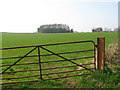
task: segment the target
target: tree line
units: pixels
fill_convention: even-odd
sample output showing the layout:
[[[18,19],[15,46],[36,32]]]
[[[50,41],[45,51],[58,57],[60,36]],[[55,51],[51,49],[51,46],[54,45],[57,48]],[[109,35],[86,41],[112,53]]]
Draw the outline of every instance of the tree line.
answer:
[[[68,25],[64,24],[50,24],[46,25],[42,25],[38,28],[37,32],[40,33],[73,33],[74,32],[72,28],[71,30],[70,27]]]

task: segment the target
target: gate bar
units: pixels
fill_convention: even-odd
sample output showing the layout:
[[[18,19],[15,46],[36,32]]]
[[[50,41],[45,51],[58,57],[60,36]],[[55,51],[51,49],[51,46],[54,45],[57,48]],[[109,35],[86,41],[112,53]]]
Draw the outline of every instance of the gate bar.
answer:
[[[9,66],[11,67],[6,68],[2,73],[2,74],[9,69],[18,62],[24,58],[33,51],[38,47],[36,47],[30,51],[25,55],[19,59],[11,65]]]
[[[4,48],[0,48],[0,50],[15,49],[18,48],[24,48],[32,47],[36,47],[40,46],[38,47],[43,46],[49,46],[54,45],[67,44],[78,43],[91,42],[95,45],[94,41],[90,40],[86,40],[88,41],[78,41],[72,42],[60,43],[48,44],[38,45],[26,46],[16,47]]]
[[[39,60],[39,64],[40,72],[40,79],[42,79],[42,69],[41,71],[42,67],[41,64],[40,51],[40,47],[38,47],[38,53],[39,57],[38,55]]]
[[[85,73],[83,74],[72,75],[60,77],[56,78],[52,78],[44,79],[45,80],[53,80],[58,79],[71,77],[78,76],[87,75],[91,75],[87,73],[88,74]]]
[[[87,75],[91,75],[89,74],[80,74],[76,75],[72,75],[61,77],[57,78],[53,78],[45,79],[43,80],[52,80],[57,79],[70,77],[78,76]],[[11,84],[18,83],[31,82],[37,82],[41,80],[33,80],[31,81],[24,81],[12,82],[4,83],[0,83],[0,85]]]
[[[94,72],[89,69],[83,66],[72,61],[67,59],[64,57],[51,51],[41,46],[41,48],[53,54],[57,55],[57,56],[62,58],[67,61],[71,61],[70,62],[79,66],[85,68],[85,69],[91,71],[92,72]]]
[[[94,49],[89,49],[91,50],[87,50],[77,51],[68,52],[56,53],[59,54],[67,54],[72,53],[85,52],[90,51],[94,51]],[[0,60],[6,59],[10,59],[21,58],[22,56],[18,57],[12,57],[4,58],[0,58]],[[46,56],[55,55],[53,54],[43,54],[41,55],[40,56]],[[29,56],[25,56],[28,57],[37,57],[40,55],[31,55]]]
[[[41,75],[49,75],[58,74],[71,72],[80,71],[84,71],[86,69],[82,69],[80,70],[71,70],[63,72],[51,73],[46,73]],[[20,77],[8,78],[3,78],[4,80],[7,79],[18,79],[23,78],[34,77],[41,76],[39,75],[34,75],[30,76],[26,76]],[[91,70],[96,68],[90,68]],[[42,80],[44,80],[43,78]]]
[[[73,65],[71,66],[58,67],[48,68],[40,69],[42,70],[47,70],[54,69],[65,68],[72,67],[76,67],[78,65]],[[34,71],[39,71],[39,69],[34,69],[36,70],[28,70],[16,71],[4,72],[6,73],[10,73],[21,72]],[[81,64],[84,65],[90,65],[95,63],[89,63],[87,64]],[[1,74],[1,73],[0,72],[0,74]]]
[[[83,59],[90,58],[94,58],[94,56],[90,56],[88,57],[84,57],[78,58],[66,59],[68,60],[72,60]],[[67,60],[55,60],[53,61],[44,61],[40,63],[43,63],[54,62],[65,61]],[[29,63],[17,64],[14,65],[25,65],[34,64],[38,64],[38,62],[33,62],[35,63]],[[0,67],[9,66],[11,65],[0,65]]]

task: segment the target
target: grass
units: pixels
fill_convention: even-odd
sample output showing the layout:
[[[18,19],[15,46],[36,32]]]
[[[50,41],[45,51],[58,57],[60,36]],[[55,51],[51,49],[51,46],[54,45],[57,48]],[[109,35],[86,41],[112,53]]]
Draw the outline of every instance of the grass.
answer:
[[[120,74],[117,72],[112,72],[108,70],[110,69],[106,69],[105,72],[97,71],[91,75],[87,76],[71,77],[73,78],[59,79],[55,80],[41,81],[41,80],[35,83],[35,82],[20,83],[16,84],[4,85],[3,88],[25,88],[23,89],[27,88],[25,89],[30,88],[28,89],[33,88],[120,88],[120,79],[119,81]]]
[[[105,32],[103,33],[59,33],[53,34],[55,33],[43,34],[30,34],[10,33],[3,33],[2,38],[2,48],[11,47],[33,45],[49,44],[54,43],[68,42],[75,41],[92,40],[96,43],[97,42],[96,38],[99,37],[105,37],[106,39],[106,48],[111,42],[113,43],[117,41],[118,36],[117,32]],[[89,76],[81,76],[68,78],[55,80],[43,81],[40,80],[36,83],[29,82],[25,83],[20,83],[4,85],[3,84],[3,88],[7,87],[8,88],[92,88],[112,88],[111,86],[113,86],[113,88],[117,88],[119,87],[119,82],[117,81],[113,81],[118,79],[118,73],[112,72],[109,75],[109,69],[106,69],[106,72],[104,73],[98,71]],[[59,46],[47,46],[45,47],[57,53],[73,51],[77,50],[81,50],[92,49],[93,47],[91,43],[83,43],[81,44],[59,45]],[[25,49],[13,50],[6,50],[2,52],[2,57],[20,56],[24,55],[33,48],[23,48]],[[24,65],[14,66],[10,69],[8,71],[26,70],[39,69],[39,65],[35,64],[31,64],[33,65]],[[45,64],[42,64],[42,68],[50,68],[57,67],[75,65],[67,61],[64,62],[57,62]],[[7,74],[6,74],[2,76],[6,78],[9,77],[15,77],[26,76],[35,75],[39,74],[39,71],[33,71],[31,72],[27,72]],[[85,53],[66,54],[61,56],[63,56],[67,58],[78,58],[82,57],[91,56],[93,55],[93,52],[83,52]],[[90,73],[90,71],[79,71],[75,72],[72,72],[63,74],[44,76],[44,78],[48,78],[59,77],[67,75],[71,75],[83,73]],[[46,73],[62,72],[71,70],[75,70],[79,68],[80,67],[73,67],[69,68],[60,69],[52,70],[47,70],[43,71],[44,75]],[[16,64],[24,63],[27,63],[38,62],[38,57],[33,57],[35,58],[25,58]],[[42,56],[41,59],[43,61],[57,60],[61,60],[62,59],[54,55],[52,56]],[[93,58],[89,58],[91,59],[85,59],[77,60],[73,61],[80,64],[81,62],[82,64],[89,63],[93,62]],[[2,61],[2,65],[15,63],[14,62],[18,60],[16,59],[7,59]],[[39,76],[35,77],[33,77],[20,79],[16,79],[13,81],[17,81],[34,80],[39,79]],[[46,51],[41,49],[41,53],[44,54],[50,54],[50,53]],[[29,55],[33,55],[37,54],[37,50],[35,50]],[[111,81],[108,80],[109,83],[106,82],[108,81],[104,81],[105,77],[111,78],[110,79]],[[3,82],[10,82],[14,80],[12,80],[3,80]],[[95,66],[91,65],[93,66],[86,66],[89,68]],[[3,70],[7,67],[3,67],[2,70]],[[116,83],[113,85],[111,84]]]
[[[3,48],[8,47],[20,46],[35,45],[46,44],[55,43],[66,42],[75,41],[88,40],[92,40],[96,42],[97,41],[96,38],[99,37],[105,37],[106,39],[106,45],[107,45],[112,42],[117,41],[118,37],[118,36],[117,32],[104,32],[102,33],[58,33],[54,34],[56,33],[36,34],[28,34],[24,33],[26,34],[21,33],[23,34],[19,33],[3,33],[2,36],[2,46]]]

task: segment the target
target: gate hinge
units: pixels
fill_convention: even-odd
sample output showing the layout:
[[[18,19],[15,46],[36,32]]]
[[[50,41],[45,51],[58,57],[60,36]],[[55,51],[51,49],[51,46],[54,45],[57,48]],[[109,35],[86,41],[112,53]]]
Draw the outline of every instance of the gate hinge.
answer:
[[[96,48],[98,45],[95,45]]]

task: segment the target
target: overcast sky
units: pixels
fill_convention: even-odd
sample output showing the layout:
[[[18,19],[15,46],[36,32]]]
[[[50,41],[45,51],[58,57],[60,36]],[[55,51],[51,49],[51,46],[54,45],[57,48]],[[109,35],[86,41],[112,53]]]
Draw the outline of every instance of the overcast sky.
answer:
[[[113,29],[117,27],[118,27],[118,1],[120,0],[1,0],[0,3],[0,32],[36,32],[38,27],[40,27],[40,25],[49,24],[66,24],[70,26],[71,29],[72,27],[74,31],[83,32],[89,32],[93,29],[91,28],[98,27],[109,28]]]

